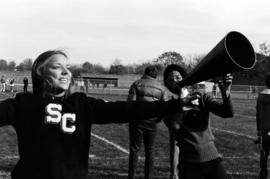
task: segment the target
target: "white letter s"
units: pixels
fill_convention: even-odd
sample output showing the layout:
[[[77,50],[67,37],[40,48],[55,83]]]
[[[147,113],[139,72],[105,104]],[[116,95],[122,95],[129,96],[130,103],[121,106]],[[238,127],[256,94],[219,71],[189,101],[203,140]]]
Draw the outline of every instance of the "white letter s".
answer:
[[[45,118],[45,123],[53,124],[57,124],[60,123],[62,115],[61,116],[62,106],[58,104],[56,104],[51,103],[47,105],[45,109],[46,113],[48,114]]]

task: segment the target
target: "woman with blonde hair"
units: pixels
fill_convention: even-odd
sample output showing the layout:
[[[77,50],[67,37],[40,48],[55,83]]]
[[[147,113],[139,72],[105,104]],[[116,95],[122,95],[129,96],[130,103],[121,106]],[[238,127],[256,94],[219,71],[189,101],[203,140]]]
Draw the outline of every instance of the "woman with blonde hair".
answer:
[[[19,156],[19,160],[11,174],[13,179],[78,179],[86,179],[88,171],[88,160],[90,145],[91,128],[92,124],[122,123],[126,123],[131,120],[142,119],[146,117],[159,117],[173,113],[181,113],[183,105],[191,106],[190,99],[180,100],[174,100],[166,102],[126,102],[122,101],[112,102],[107,102],[101,99],[96,99],[88,96],[84,93],[72,92],[72,75],[69,69],[70,65],[66,54],[62,51],[52,50],[40,54],[35,61],[32,68],[32,75],[33,93],[19,93],[13,98],[7,99],[0,103],[0,126],[9,125],[13,126],[17,135]]]

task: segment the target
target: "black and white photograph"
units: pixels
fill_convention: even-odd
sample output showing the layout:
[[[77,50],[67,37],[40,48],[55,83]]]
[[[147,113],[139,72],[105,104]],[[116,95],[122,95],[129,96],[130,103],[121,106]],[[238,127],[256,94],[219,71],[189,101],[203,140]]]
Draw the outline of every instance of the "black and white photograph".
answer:
[[[269,179],[270,123],[270,24],[270,1],[264,0],[96,0],[1,0],[0,6],[0,179]]]

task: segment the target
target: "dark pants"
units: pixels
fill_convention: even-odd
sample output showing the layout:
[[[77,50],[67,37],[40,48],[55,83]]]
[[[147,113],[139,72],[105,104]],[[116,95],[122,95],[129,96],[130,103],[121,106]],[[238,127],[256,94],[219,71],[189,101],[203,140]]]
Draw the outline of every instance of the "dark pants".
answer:
[[[145,179],[155,178],[154,177],[154,141],[156,134],[157,125],[158,124],[154,123],[149,126],[150,125],[141,125],[133,124],[131,123],[129,127],[130,143],[129,167],[128,178],[131,179],[135,178],[136,169],[138,161],[138,155],[142,142],[142,140],[144,140],[145,154],[145,170],[144,168],[145,175]]]
[[[221,159],[216,159],[211,161],[199,163],[185,162],[181,162],[180,160],[179,168],[180,166],[179,173],[179,178],[184,179],[227,179],[228,177],[225,170],[224,169],[222,164],[221,163]]]
[[[259,178],[262,179],[267,179],[268,174],[267,167],[267,161],[269,153],[270,147],[270,137],[268,136],[263,136],[262,139],[261,143],[260,160],[260,174]]]

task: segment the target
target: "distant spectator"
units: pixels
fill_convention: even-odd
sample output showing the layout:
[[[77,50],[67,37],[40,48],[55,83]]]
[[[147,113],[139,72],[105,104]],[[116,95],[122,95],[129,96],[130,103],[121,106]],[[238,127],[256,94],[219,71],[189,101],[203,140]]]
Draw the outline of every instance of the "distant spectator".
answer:
[[[91,85],[92,83],[92,88],[95,88],[95,83],[96,85],[95,81],[92,81]]]
[[[212,89],[212,96],[213,98],[217,98],[217,83],[214,83]]]
[[[6,88],[6,80],[4,76],[2,76],[1,79],[1,91],[4,92],[5,92]]]
[[[87,94],[89,90],[89,83],[88,79],[84,79],[84,83],[86,92]]]
[[[247,98],[252,99],[256,99],[257,91],[257,87],[255,86],[250,86],[249,89],[249,97]]]
[[[82,77],[80,79],[79,78],[77,83],[80,91],[83,92],[84,92],[84,81]]]
[[[28,84],[28,78],[26,77],[24,77],[23,82],[24,86],[23,87],[24,94],[25,93],[27,92]]]
[[[256,86],[253,86],[252,91],[253,98],[256,99],[258,90]]]
[[[9,83],[10,87],[10,92],[13,93],[14,91],[14,87],[15,83],[14,85],[14,79],[10,79]]]
[[[270,74],[268,74],[265,79],[265,81],[266,89],[259,93],[256,106],[256,116],[257,132],[258,140],[255,142],[259,142],[261,146],[260,149],[261,149],[260,154],[260,174],[259,178],[262,179],[267,179],[268,174],[267,167],[267,161],[269,153],[270,147],[270,96]]]
[[[103,91],[106,87],[107,89],[107,82],[104,82],[103,87]]]

